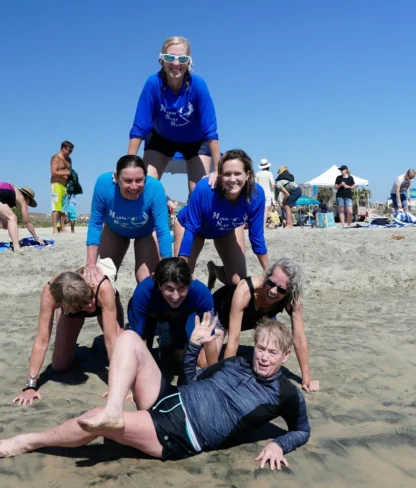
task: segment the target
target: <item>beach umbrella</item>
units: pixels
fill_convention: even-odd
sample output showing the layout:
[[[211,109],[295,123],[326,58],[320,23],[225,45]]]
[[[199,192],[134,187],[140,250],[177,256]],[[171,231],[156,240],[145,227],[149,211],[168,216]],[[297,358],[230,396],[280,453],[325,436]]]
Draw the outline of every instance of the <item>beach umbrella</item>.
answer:
[[[320,203],[320,201],[314,198],[307,196],[303,195],[296,201],[296,205],[299,206],[319,205]]]

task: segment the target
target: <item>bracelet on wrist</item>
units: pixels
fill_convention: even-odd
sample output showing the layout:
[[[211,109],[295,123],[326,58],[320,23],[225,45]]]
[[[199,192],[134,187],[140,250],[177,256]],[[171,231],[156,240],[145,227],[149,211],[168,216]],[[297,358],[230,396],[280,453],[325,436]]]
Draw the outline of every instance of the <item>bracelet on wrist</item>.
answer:
[[[26,388],[29,388],[36,389],[37,385],[37,378],[34,378],[29,376],[26,383]]]

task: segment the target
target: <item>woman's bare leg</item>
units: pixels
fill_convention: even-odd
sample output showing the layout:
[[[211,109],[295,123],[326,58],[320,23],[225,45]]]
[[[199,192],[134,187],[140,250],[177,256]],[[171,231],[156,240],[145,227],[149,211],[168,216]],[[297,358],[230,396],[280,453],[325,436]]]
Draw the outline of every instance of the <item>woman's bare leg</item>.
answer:
[[[144,237],[135,239],[134,245],[135,257],[135,263],[136,281],[139,283],[149,276],[154,270],[160,260],[160,256],[158,246],[153,234]]]
[[[161,180],[164,171],[169,162],[170,158],[157,151],[153,150],[146,150],[144,153],[143,160],[145,165],[147,169],[147,174],[159,180]]]
[[[207,264],[209,274],[208,283],[208,287],[213,288],[216,279],[227,285],[238,284],[241,279],[247,276],[247,272],[245,256],[245,245],[244,228],[241,226],[225,236],[214,239],[214,244],[223,263],[223,266],[216,265],[211,261]]]
[[[6,222],[8,232],[13,245],[13,248],[15,251],[20,249],[18,229],[18,220],[16,215],[8,205],[0,203],[0,215],[2,222]]]
[[[130,239],[121,236],[112,231],[108,226],[104,225],[101,236],[101,240],[99,248],[99,254],[101,259],[107,258],[107,257],[112,259],[118,271],[129,247],[130,243]]]
[[[106,406],[100,413],[93,417],[83,417],[77,421],[87,431],[122,429],[126,421],[123,415],[123,403],[131,386],[138,409],[148,410],[154,403],[160,393],[161,373],[144,341],[133,331],[124,331],[117,339],[114,348],[110,365],[108,398]]]
[[[185,228],[179,223],[177,219],[176,219],[174,223],[174,256],[178,258],[180,247],[185,230]]]
[[[344,206],[341,206],[337,209],[339,209],[339,219],[342,226],[343,228],[345,225],[345,210]]]
[[[194,240],[191,255],[188,260],[188,263],[191,270],[193,272],[195,268],[197,259],[198,259],[200,253],[203,248],[205,240],[202,236],[196,236]],[[181,243],[185,230],[178,221],[175,221],[174,228],[174,254],[176,257],[179,255],[179,251]]]
[[[194,189],[196,185],[202,178],[210,173],[212,157],[210,156],[199,155],[201,156],[196,156],[186,162],[188,178],[188,185],[190,194]]]
[[[67,370],[70,366],[73,360],[77,339],[82,328],[85,320],[84,318],[71,318],[67,317],[62,313],[60,313],[57,322],[53,356],[52,359],[52,369],[56,372],[61,372]]]
[[[125,412],[125,428],[115,431],[99,431],[92,433],[87,432],[81,428],[78,422],[79,418],[72,419],[54,428],[38,433],[31,433],[17,436],[0,442],[0,458],[15,456],[38,449],[46,447],[77,447],[85,445],[91,442],[98,437],[102,436],[122,444],[130,446],[159,459],[162,454],[162,447],[157,438],[156,432],[150,414],[146,411],[140,411],[136,412]],[[88,418],[97,416],[102,409],[95,409],[84,414],[83,418]]]

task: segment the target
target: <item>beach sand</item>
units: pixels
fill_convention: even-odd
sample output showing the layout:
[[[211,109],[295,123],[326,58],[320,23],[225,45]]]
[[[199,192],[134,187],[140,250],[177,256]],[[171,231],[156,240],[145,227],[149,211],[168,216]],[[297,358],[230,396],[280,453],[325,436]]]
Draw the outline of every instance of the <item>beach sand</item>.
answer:
[[[291,468],[279,473],[259,469],[254,459],[278,429],[274,424],[246,438],[242,445],[202,455],[183,461],[164,463],[141,456],[134,450],[98,440],[89,446],[75,449],[48,449],[0,461],[0,486],[4,488],[25,486],[74,488],[92,486],[115,487],[257,487],[416,487],[416,368],[414,314],[416,294],[416,228],[324,230],[304,229],[266,231],[271,261],[285,256],[297,259],[304,268],[307,279],[304,311],[312,374],[321,381],[321,392],[305,394],[312,431],[310,443],[287,456]],[[1,317],[0,340],[0,438],[52,427],[91,408],[104,405],[101,395],[106,389],[106,356],[100,329],[94,318],[87,321],[80,335],[74,367],[65,375],[51,375],[50,364],[54,333],[43,369],[41,393],[44,399],[31,408],[16,407],[11,401],[24,387],[33,340],[36,333],[41,289],[51,276],[65,270],[83,265],[86,257],[85,239],[86,229],[78,227],[75,234],[53,236],[50,229],[39,229],[40,238],[56,238],[56,247],[39,251],[29,249],[20,254],[0,253],[1,278],[0,283]],[[133,256],[131,248],[121,268],[117,284],[125,307],[135,286]],[[196,269],[196,276],[206,282],[206,262],[217,257],[212,243],[207,243]],[[249,248],[247,258],[249,274],[259,273],[259,264]],[[296,377],[300,372],[293,353],[286,367]],[[242,334],[242,344],[252,344],[252,332]],[[0,230],[0,241],[8,240],[7,232]],[[391,239],[397,233],[406,236],[401,240]],[[216,415],[214,404],[206,415]],[[284,427],[284,423],[277,421],[276,426]]]

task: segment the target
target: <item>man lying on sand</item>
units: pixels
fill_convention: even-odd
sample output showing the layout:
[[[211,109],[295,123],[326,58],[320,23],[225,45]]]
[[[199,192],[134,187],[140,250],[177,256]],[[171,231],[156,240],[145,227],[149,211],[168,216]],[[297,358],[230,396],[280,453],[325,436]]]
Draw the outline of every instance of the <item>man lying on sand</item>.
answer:
[[[288,359],[292,342],[291,335],[284,324],[267,319],[255,329],[253,364],[240,357],[228,358],[204,369],[196,370],[197,358],[204,344],[215,340],[217,334],[211,335],[216,325],[207,312],[200,323],[198,316],[186,353],[184,365],[186,382],[181,386],[166,385],[152,356],[143,340],[134,331],[126,331],[117,338],[110,367],[108,400],[104,409],[96,409],[44,432],[20,435],[0,442],[0,457],[14,456],[48,446],[77,447],[90,443],[99,436],[133,447],[151,456],[164,460],[173,460],[186,458],[207,450],[217,449],[234,435],[250,431],[279,416],[285,420],[288,426],[288,432],[266,445],[256,459],[263,468],[268,461],[271,469],[281,469],[281,464],[288,466],[285,454],[305,444],[311,435],[303,394],[281,373],[280,368]],[[138,412],[123,412],[123,403],[131,386],[138,408]]]

